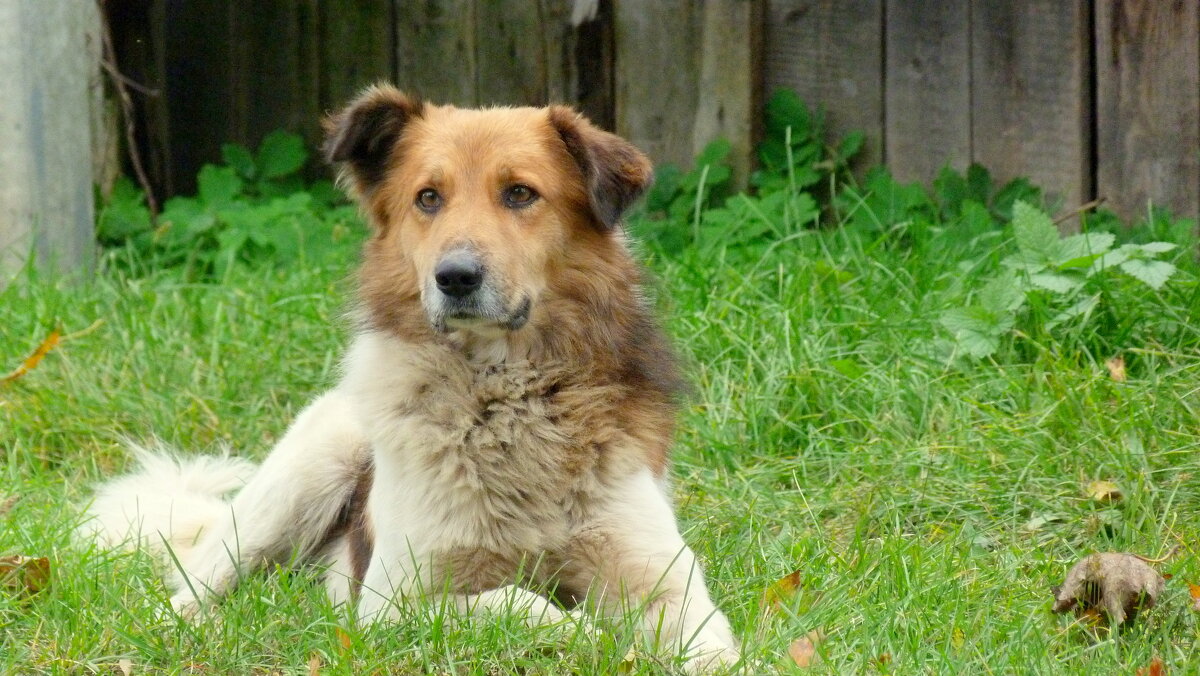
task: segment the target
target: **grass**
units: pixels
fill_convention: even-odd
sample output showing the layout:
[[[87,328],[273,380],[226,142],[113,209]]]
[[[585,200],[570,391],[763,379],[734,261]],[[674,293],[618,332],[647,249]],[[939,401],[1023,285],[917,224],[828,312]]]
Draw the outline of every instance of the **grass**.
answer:
[[[758,257],[719,247],[666,253],[648,249],[665,318],[686,358],[694,386],[681,427],[674,469],[681,522],[758,671],[795,671],[785,657],[789,642],[814,630],[825,632],[815,673],[1132,673],[1159,655],[1171,673],[1200,673],[1191,657],[1200,647],[1200,614],[1191,611],[1187,582],[1200,582],[1200,305],[1195,264],[1182,254],[1178,279],[1159,293],[1114,292],[1115,312],[1126,320],[1115,348],[1128,362],[1128,381],[1111,379],[1085,328],[1063,328],[1058,341],[1024,341],[986,362],[957,358],[937,317],[959,301],[978,261],[996,259],[999,235],[968,237],[938,227],[902,237],[844,229],[803,232]],[[160,616],[166,592],[146,556],[74,546],[70,536],[91,483],[126,467],[121,438],[155,435],[183,448],[205,450],[224,443],[261,458],[304,402],[334,382],[346,330],[347,267],[323,265],[280,269],[235,267],[220,283],[186,283],[167,270],[132,278],[113,272],[75,283],[27,274],[0,291],[0,364],[15,366],[56,326],[75,332],[101,319],[98,329],[65,342],[24,378],[0,387],[0,502],[15,496],[0,532],[0,553],[50,557],[52,585],[31,597],[0,587],[0,673],[112,673],[127,658],[137,673],[297,673],[319,663],[322,673],[672,673],[672,660],[647,654],[623,663],[633,641],[627,628],[557,640],[503,619],[454,626],[436,612],[418,612],[396,626],[355,627],[306,576],[281,572],[251,578],[206,621],[194,626]],[[1092,551],[1130,551],[1153,557],[1181,546],[1159,569],[1174,574],[1159,605],[1126,631],[1100,636],[1050,611],[1051,592],[1075,560]],[[1084,486],[1097,478],[1116,482],[1124,497],[1111,505],[1088,499]],[[764,600],[767,588],[797,569],[801,587],[777,605]]]

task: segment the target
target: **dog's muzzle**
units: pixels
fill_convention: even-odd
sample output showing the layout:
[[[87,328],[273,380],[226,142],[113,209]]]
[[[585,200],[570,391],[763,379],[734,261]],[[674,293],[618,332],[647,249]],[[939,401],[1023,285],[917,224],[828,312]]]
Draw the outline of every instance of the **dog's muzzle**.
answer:
[[[431,323],[439,332],[468,328],[481,324],[495,326],[507,330],[515,330],[523,327],[529,317],[532,302],[526,297],[511,305],[499,285],[499,280],[489,276],[484,260],[471,248],[456,248],[444,254],[434,268],[431,288],[427,288],[424,300]]]

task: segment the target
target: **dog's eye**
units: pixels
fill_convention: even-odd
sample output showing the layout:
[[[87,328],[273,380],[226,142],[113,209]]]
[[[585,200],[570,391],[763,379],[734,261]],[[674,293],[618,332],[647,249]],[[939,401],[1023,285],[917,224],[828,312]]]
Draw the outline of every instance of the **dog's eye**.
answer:
[[[504,193],[503,198],[506,206],[513,208],[521,208],[529,205],[538,199],[538,195],[533,189],[528,186],[520,184],[516,184],[508,188]]]
[[[442,205],[442,197],[435,189],[427,188],[418,192],[415,202],[417,207],[426,212],[431,213],[437,210]]]

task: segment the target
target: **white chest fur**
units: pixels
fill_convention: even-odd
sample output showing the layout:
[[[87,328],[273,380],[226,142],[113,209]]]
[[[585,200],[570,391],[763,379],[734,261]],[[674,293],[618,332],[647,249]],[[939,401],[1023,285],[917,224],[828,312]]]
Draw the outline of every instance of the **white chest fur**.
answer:
[[[472,364],[451,348],[438,345],[410,345],[380,334],[360,335],[348,356],[346,376],[340,388],[353,398],[375,455],[375,480],[368,506],[381,541],[402,541],[418,559],[438,552],[480,550],[508,557],[552,551],[566,543],[573,523],[604,490],[611,470],[605,463],[605,447],[621,440],[610,410],[602,403],[613,400],[608,387],[585,385],[586,379],[562,370],[522,362],[487,365]]]

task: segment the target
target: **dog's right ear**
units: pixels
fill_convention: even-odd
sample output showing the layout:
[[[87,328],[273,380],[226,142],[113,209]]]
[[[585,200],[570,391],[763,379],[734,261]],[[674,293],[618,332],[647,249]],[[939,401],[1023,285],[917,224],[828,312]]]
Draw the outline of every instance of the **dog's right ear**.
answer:
[[[405,127],[412,119],[420,117],[423,107],[422,101],[388,85],[378,85],[368,88],[344,109],[326,118],[324,124],[326,138],[323,150],[329,163],[343,163],[353,191],[360,197],[368,196],[384,179],[392,160],[392,153]]]

